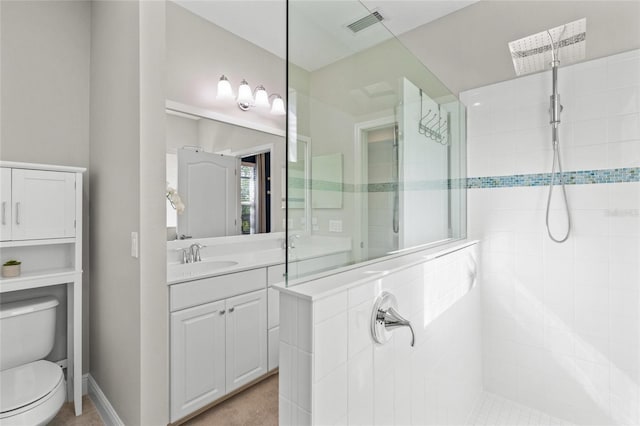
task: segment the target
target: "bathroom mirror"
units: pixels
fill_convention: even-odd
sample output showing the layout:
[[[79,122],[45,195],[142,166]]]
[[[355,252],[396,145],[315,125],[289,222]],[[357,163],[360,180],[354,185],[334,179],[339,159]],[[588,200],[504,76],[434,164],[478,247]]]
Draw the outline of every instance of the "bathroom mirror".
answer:
[[[285,166],[285,138],[275,130],[267,129],[259,130],[210,118],[208,113],[184,106],[168,103],[167,114],[167,186],[177,190],[186,207],[181,214],[167,200],[167,239],[171,240],[182,237],[203,238],[280,231],[284,229],[284,212],[281,207],[283,196],[280,170]],[[224,214],[214,211],[222,205]],[[220,166],[221,162],[230,164],[227,169]],[[189,201],[189,192],[198,195]],[[185,172],[188,167],[192,168],[192,173]],[[188,180],[190,189],[185,190]]]

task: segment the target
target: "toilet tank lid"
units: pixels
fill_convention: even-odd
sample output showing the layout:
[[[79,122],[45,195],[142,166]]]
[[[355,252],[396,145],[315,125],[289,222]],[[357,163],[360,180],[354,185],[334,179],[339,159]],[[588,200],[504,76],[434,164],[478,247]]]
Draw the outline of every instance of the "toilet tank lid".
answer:
[[[7,303],[0,304],[0,319],[21,315],[53,308],[55,308],[59,303],[55,297],[48,296]]]

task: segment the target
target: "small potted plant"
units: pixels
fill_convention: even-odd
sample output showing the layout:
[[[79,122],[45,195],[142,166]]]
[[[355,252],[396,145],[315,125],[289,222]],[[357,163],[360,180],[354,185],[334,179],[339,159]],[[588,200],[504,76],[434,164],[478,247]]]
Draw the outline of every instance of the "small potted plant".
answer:
[[[20,275],[21,271],[21,262],[16,260],[9,260],[3,264],[1,272],[3,277],[9,278],[12,277],[16,277]]]

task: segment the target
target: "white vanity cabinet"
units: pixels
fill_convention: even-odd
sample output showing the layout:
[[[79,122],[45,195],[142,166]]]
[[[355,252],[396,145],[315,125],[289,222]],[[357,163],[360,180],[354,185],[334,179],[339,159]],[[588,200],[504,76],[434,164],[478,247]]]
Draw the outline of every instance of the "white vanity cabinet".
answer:
[[[0,239],[4,241],[13,240],[36,240],[60,238],[70,238],[75,236],[76,212],[76,174],[71,172],[9,168],[2,168],[2,196],[1,212],[2,216],[2,233]]]
[[[266,374],[268,370],[267,343],[267,290],[266,267],[251,270],[212,277],[172,285],[170,289],[171,322],[170,333],[171,357],[170,361],[171,391],[171,422],[176,422],[239,388]]]

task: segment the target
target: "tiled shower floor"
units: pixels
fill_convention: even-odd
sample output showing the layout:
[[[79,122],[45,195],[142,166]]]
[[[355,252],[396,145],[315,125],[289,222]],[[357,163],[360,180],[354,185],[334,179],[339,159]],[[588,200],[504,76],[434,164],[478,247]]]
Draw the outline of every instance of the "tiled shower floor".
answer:
[[[484,392],[474,408],[468,422],[468,426],[478,426],[482,425],[493,426],[549,426],[554,425],[570,426],[572,423],[550,416],[545,413],[525,406],[499,396],[489,393]]]

